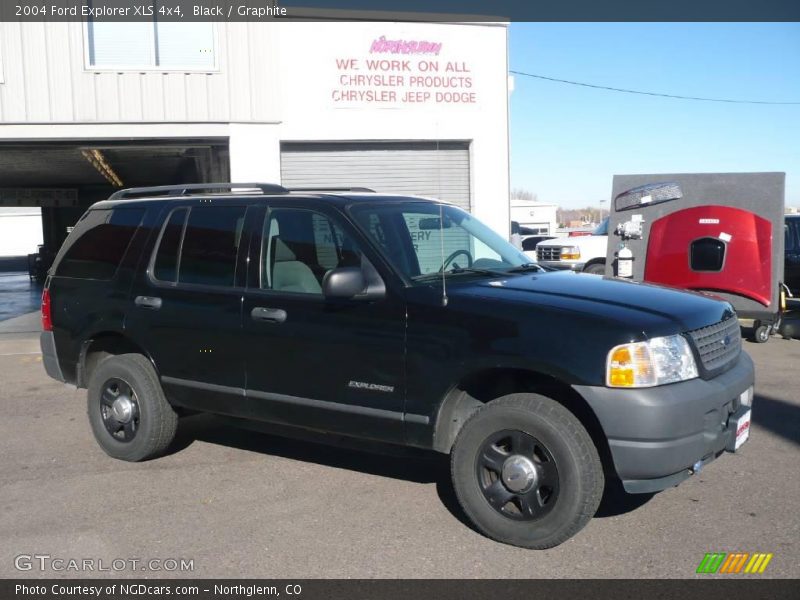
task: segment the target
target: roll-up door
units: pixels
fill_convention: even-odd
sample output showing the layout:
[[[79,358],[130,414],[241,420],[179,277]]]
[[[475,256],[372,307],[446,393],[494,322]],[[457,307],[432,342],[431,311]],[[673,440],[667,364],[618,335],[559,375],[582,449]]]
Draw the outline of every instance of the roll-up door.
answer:
[[[469,146],[468,142],[396,142],[386,143],[364,142],[342,143],[283,143],[281,150],[281,170],[282,184],[287,187],[368,187],[382,193],[429,196],[452,202],[466,210],[470,210],[470,177]]]

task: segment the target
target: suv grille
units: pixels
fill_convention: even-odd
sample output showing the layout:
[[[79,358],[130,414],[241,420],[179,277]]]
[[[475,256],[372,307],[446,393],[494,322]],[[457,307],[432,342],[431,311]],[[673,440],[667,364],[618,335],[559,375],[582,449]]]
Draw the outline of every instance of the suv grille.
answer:
[[[537,261],[560,261],[561,247],[555,246],[545,246],[543,247],[537,247]]]
[[[698,351],[703,367],[708,371],[716,370],[733,360],[739,355],[741,347],[741,332],[737,318],[731,317],[713,325],[688,332]]]

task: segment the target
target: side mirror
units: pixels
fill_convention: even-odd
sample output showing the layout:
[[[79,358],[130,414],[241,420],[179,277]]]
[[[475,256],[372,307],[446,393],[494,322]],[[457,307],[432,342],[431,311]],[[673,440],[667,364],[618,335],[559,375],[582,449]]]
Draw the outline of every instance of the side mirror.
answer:
[[[678,183],[656,183],[648,184],[627,190],[616,196],[614,203],[614,207],[617,212],[651,205],[682,198],[683,196],[681,188]]]
[[[367,286],[365,278],[361,269],[357,267],[342,267],[328,271],[323,278],[322,287],[323,295],[327,298],[340,298],[344,299],[353,297],[364,292]]]
[[[322,291],[325,298],[336,299],[375,300],[385,297],[386,292],[385,286],[380,276],[371,264],[364,259],[361,267],[341,267],[328,271],[322,280]]]

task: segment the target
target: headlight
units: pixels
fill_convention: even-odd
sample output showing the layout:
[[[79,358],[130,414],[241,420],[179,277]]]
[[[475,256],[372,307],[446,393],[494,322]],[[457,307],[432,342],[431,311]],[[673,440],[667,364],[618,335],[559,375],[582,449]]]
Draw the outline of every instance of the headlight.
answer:
[[[606,383],[609,387],[649,387],[691,379],[698,376],[695,360],[688,343],[682,335],[654,338],[649,341],[625,344],[614,347],[609,353],[607,358]]]
[[[580,258],[580,251],[579,247],[575,246],[565,246],[561,248],[560,257],[563,260],[575,260]]]

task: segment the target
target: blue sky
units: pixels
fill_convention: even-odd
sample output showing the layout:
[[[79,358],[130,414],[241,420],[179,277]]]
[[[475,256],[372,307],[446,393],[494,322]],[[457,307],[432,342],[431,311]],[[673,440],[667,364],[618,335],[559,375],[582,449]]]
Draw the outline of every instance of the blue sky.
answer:
[[[741,105],[666,99],[590,89],[517,76],[511,100],[511,185],[537,193],[540,201],[554,202],[566,207],[580,207],[609,198],[613,174],[628,173],[786,171],[787,175],[787,205],[800,207],[800,106]],[[512,23],[509,31],[510,69],[608,86],[674,94],[723,98],[800,102],[800,24],[659,23],[655,24],[549,23]]]

